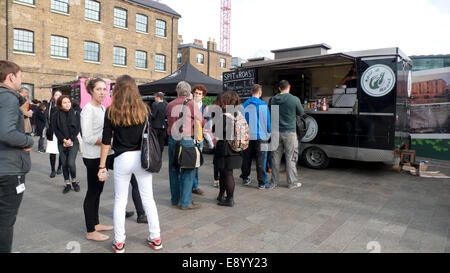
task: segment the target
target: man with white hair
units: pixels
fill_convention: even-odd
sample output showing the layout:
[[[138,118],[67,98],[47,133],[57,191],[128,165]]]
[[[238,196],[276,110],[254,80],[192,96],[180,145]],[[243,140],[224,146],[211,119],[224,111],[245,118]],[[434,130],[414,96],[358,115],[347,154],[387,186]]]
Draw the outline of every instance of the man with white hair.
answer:
[[[183,210],[196,209],[200,207],[200,204],[192,202],[192,191],[193,183],[196,172],[195,170],[175,168],[173,165],[173,155],[176,147],[177,141],[180,141],[183,147],[194,147],[194,120],[199,120],[204,127],[204,121],[200,111],[194,107],[194,103],[191,98],[191,86],[185,80],[178,83],[176,89],[178,98],[167,105],[166,114],[168,122],[168,128],[167,133],[169,137],[168,141],[169,165],[169,173],[171,196],[171,201],[173,206],[178,206]],[[182,120],[183,118],[182,127],[181,131],[177,122],[180,118],[180,112],[183,111]]]

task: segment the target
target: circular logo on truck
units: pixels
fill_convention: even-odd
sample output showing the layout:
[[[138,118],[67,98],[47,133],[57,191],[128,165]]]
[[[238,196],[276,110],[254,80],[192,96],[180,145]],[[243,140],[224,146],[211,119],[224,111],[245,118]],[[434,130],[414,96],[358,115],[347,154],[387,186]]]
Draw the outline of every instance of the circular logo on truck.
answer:
[[[391,68],[385,65],[379,64],[369,67],[363,74],[361,78],[361,85],[364,92],[371,96],[376,97],[381,97],[387,94],[394,88],[396,80],[395,74]]]
[[[306,127],[308,128],[306,133],[304,137],[302,138],[301,142],[309,142],[313,140],[317,135],[318,131],[318,125],[314,118],[313,118],[310,116],[309,116],[305,119]]]

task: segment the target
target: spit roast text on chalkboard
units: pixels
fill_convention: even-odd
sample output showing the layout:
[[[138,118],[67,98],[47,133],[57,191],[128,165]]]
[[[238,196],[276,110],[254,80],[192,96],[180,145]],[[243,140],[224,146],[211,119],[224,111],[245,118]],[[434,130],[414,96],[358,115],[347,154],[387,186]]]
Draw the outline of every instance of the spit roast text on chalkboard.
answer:
[[[251,89],[253,85],[257,82],[256,75],[256,69],[242,69],[244,70],[239,70],[228,72],[223,73],[223,89],[229,91],[233,91],[237,92],[239,96],[244,97],[251,96]]]

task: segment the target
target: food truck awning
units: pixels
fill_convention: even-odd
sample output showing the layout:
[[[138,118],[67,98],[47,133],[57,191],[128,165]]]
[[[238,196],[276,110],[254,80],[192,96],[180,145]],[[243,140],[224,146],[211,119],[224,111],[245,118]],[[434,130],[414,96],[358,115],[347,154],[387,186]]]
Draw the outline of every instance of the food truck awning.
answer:
[[[330,54],[313,56],[305,57],[299,57],[279,59],[266,61],[261,61],[249,62],[241,65],[245,68],[268,67],[287,69],[294,68],[305,68],[320,67],[342,65],[351,64],[355,62],[356,58],[342,53],[336,53],[334,54]]]

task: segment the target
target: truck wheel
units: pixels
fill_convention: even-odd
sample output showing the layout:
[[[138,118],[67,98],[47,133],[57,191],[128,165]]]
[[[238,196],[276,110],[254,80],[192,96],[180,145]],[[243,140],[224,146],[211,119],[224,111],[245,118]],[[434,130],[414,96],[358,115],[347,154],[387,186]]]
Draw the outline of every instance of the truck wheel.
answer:
[[[309,148],[303,152],[302,157],[303,162],[305,163],[307,167],[314,169],[324,169],[328,166],[329,162],[329,158],[328,157],[324,151],[317,147],[311,147]]]

